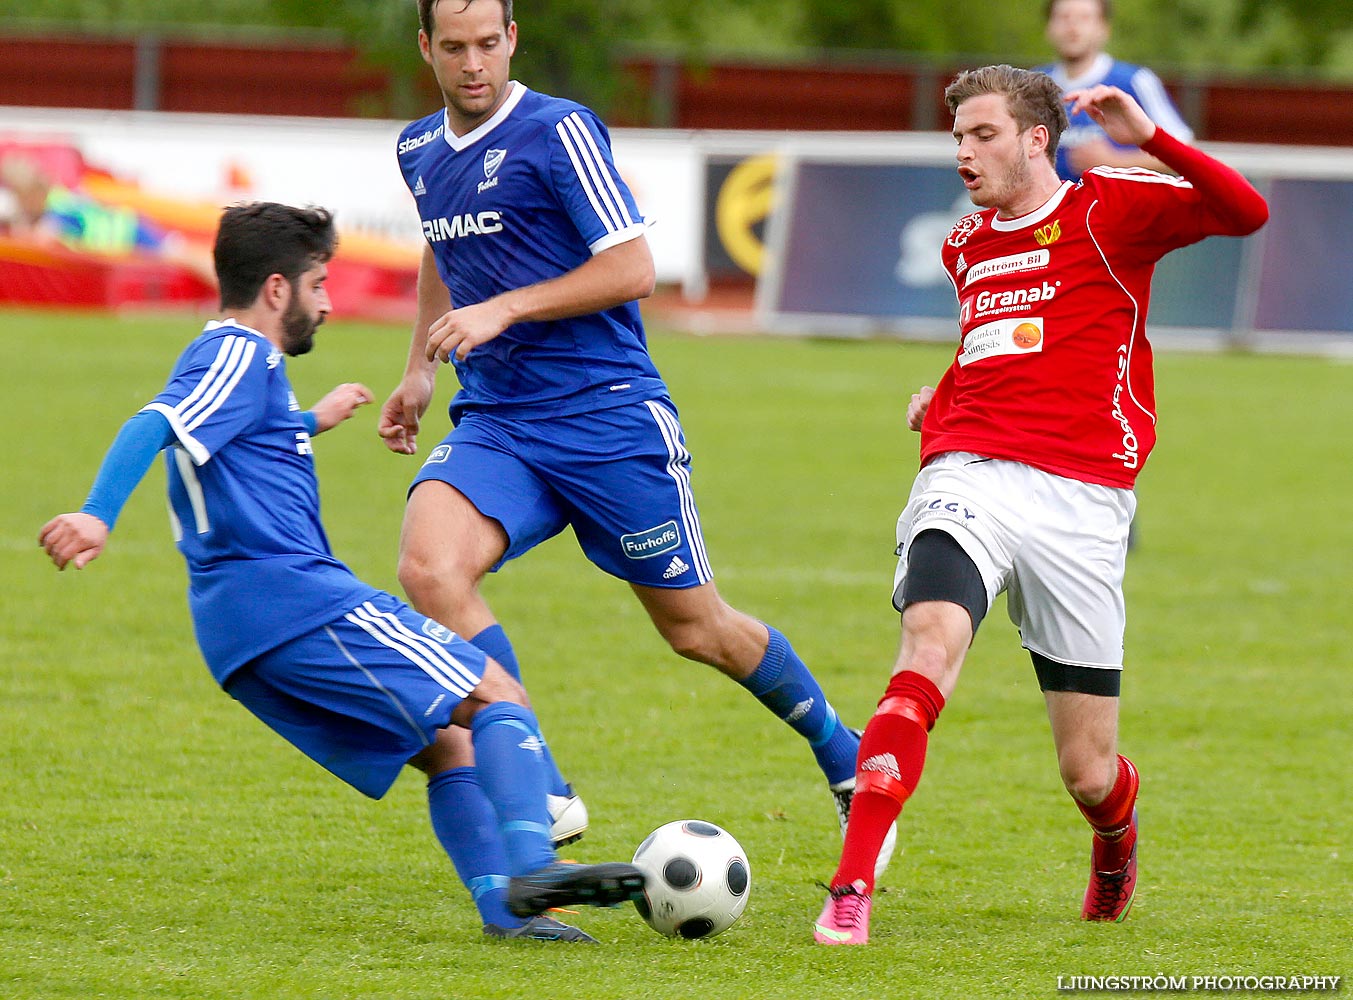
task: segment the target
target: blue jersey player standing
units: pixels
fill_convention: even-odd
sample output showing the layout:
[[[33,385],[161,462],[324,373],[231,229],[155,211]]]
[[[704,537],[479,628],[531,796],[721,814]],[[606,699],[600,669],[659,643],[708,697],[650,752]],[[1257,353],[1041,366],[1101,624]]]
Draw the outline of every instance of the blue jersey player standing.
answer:
[[[591,562],[629,584],[661,634],[680,655],[715,667],[742,685],[808,741],[835,797],[843,825],[851,802],[858,735],[841,723],[816,681],[781,632],[727,605],[716,590],[690,483],[691,465],[677,413],[651,358],[636,301],[653,291],[655,276],[643,218],[613,162],[607,129],[587,107],[532,91],[508,76],[518,34],[510,0],[419,0],[419,47],[442,92],[445,107],[405,128],[398,142],[398,165],[416,203],[426,241],[419,277],[419,308],[404,378],[381,410],[380,432],[391,450],[412,455],[441,362],[453,363],[461,386],[450,405],[453,432],[430,451],[409,492],[401,542],[399,578],[414,607],[453,627],[519,676],[511,643],[479,590],[484,575],[570,526]],[[586,811],[555,768],[552,773],[551,807],[557,843],[578,836],[587,825]],[[467,814],[474,814],[472,780],[461,783]],[[472,775],[468,744],[458,770]]]
[[[1049,0],[1046,6],[1046,36],[1058,55],[1058,63],[1037,68],[1051,76],[1064,93],[1102,85],[1115,86],[1132,97],[1154,123],[1179,140],[1188,144],[1194,138],[1158,77],[1148,68],[1116,60],[1103,51],[1110,35],[1111,0]],[[1058,175],[1065,180],[1078,180],[1083,172],[1094,166],[1143,167],[1169,173],[1165,164],[1139,149],[1114,142],[1086,110],[1069,111],[1069,125],[1058,146],[1055,163]]]
[[[189,572],[189,603],[198,642],[211,673],[229,694],[303,752],[369,797],[382,797],[406,763],[435,776],[453,732],[466,732],[472,741],[493,830],[483,834],[507,875],[480,899],[490,936],[592,941],[585,933],[542,914],[545,909],[574,902],[607,905],[641,894],[644,877],[629,864],[577,865],[558,863],[549,835],[547,776],[535,719],[520,685],[482,651],[401,601],[358,580],[332,553],[320,517],[311,438],[338,424],[373,397],[359,384],[342,384],[302,413],[287,376],[285,357],[307,353],[331,305],[324,284],[336,237],[327,211],[258,203],[226,209],[213,248],[224,319],[211,322],[180,356],[163,391],[126,422],[110,448],[81,512],[61,514],[43,526],[39,540],[57,566],[82,568],[102,553],[122,507],[159,452],[165,453],[172,527]],[[434,829],[454,823],[446,802],[428,790]]]

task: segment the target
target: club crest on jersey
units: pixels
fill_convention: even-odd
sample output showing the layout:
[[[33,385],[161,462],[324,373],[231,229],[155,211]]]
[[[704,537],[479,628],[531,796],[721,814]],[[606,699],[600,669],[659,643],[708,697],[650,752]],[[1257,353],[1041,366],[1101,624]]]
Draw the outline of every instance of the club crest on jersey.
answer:
[[[453,637],[453,634],[451,630],[435,620],[429,618],[424,621],[422,627],[422,631],[431,638],[442,644],[448,644]]]
[[[497,186],[498,180],[496,174],[507,154],[507,149],[488,149],[485,154],[483,162],[485,181],[478,183],[477,192],[481,193],[485,190]]]
[[[970,213],[959,220],[953,228],[947,240],[948,245],[957,248],[964,246],[970,237],[982,226],[983,221],[980,213]]]
[[[1055,242],[1060,238],[1061,234],[1060,220],[1054,220],[1053,222],[1034,231],[1035,240],[1040,247],[1045,247]]]

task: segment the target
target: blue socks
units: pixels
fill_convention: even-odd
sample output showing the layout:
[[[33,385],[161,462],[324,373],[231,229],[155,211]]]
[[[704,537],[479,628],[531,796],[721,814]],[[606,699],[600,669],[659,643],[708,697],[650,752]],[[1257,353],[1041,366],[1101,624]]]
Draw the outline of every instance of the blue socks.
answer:
[[[741,682],[759,701],[809,742],[819,765],[831,785],[854,777],[859,738],[842,724],[815,679],[782,633],[767,624],[769,641],[766,653],[755,671]]]
[[[480,786],[474,767],[457,767],[430,778],[427,788],[429,809],[434,833],[451,860],[460,879],[468,888],[483,923],[508,928],[519,927],[525,922],[506,909],[506,894],[508,862],[498,831],[497,817],[489,800]]]
[[[521,682],[521,671],[514,649],[502,626],[496,623],[482,631],[468,641],[502,666],[516,681]],[[548,746],[541,735],[541,751],[546,768],[548,792],[557,796],[572,795],[572,788],[563,778]]]
[[[528,708],[507,702],[497,702],[478,710],[470,724],[479,783],[496,813],[499,832],[506,851],[509,875],[520,876],[552,863],[557,859],[550,837],[550,819],[546,804],[546,779],[541,750],[543,745],[533,713]]]

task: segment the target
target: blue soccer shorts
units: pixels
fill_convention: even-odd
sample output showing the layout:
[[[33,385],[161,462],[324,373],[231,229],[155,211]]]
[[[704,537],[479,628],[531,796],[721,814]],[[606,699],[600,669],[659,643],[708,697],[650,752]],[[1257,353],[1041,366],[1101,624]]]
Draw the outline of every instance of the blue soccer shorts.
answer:
[[[226,680],[226,691],[282,737],[338,777],[372,798],[382,798],[409,759],[436,740],[436,732],[450,724],[452,711],[479,683],[487,660],[484,653],[437,622],[418,613],[391,594],[381,593],[322,627],[287,642],[239,668]]]
[[[584,553],[599,568],[627,582],[650,587],[690,588],[709,582],[712,577],[690,481],[691,460],[674,407],[666,398],[636,402],[588,413],[543,419],[507,419],[480,412],[468,413],[427,459],[410,488],[430,479],[447,483],[467,497],[480,512],[500,523],[509,537],[509,547],[496,569],[571,525]]]

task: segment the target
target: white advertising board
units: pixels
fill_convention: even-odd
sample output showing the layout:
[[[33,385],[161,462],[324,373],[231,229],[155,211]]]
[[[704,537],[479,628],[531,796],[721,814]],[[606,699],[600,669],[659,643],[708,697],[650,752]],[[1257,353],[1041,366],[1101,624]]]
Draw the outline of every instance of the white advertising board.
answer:
[[[412,199],[397,169],[393,147],[404,122],[387,120],[289,118],[0,107],[0,140],[68,143],[78,148],[89,164],[160,196],[225,204],[245,198],[322,205],[336,212],[341,229],[381,236],[418,246],[422,238]],[[648,233],[660,282],[685,282],[697,265],[700,158],[697,150],[679,135],[618,130],[612,135],[616,164],[633,191],[642,213],[654,223]]]

